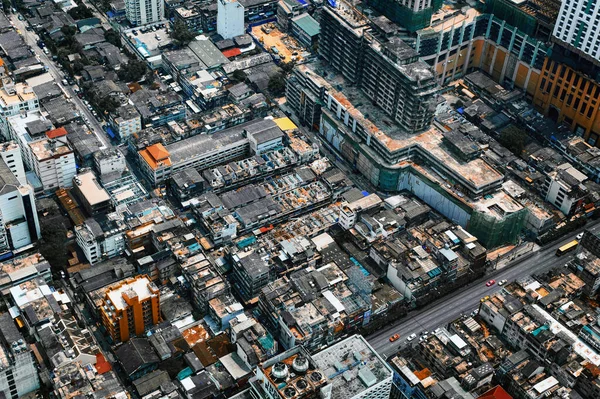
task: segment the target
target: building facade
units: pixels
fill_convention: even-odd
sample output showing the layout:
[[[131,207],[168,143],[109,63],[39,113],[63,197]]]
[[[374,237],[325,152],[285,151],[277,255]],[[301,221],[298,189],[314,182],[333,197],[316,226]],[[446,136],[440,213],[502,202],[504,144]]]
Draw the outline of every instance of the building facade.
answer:
[[[158,324],[160,320],[159,289],[145,276],[138,276],[126,279],[108,287],[104,293],[99,310],[101,321],[114,343],[127,342],[131,337],[141,335],[152,326]]]
[[[126,16],[130,23],[136,26],[140,26],[162,21],[164,18],[164,1],[156,0],[125,0],[125,6]]]
[[[553,35],[555,41],[596,63],[600,63],[600,35],[597,28],[600,24],[600,4],[592,0],[571,0],[562,2],[557,21],[555,25]]]
[[[218,0],[217,3],[218,7],[217,16],[217,32],[225,39],[231,39],[236,36],[243,35],[244,33],[244,6],[236,0]]]

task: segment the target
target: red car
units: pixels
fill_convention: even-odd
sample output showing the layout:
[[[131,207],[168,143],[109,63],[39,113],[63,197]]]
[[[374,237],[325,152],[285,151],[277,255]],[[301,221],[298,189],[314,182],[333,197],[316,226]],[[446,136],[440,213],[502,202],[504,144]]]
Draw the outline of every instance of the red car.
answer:
[[[491,280],[487,282],[486,285],[488,287],[489,287],[495,284],[495,280]]]
[[[395,334],[389,338],[390,343],[391,342],[394,342],[400,338],[400,335],[399,334]]]

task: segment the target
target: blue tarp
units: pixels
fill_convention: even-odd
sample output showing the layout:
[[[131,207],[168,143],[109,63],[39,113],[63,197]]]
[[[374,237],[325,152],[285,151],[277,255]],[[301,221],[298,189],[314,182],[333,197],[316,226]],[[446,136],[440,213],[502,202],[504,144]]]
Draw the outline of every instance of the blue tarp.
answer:
[[[107,133],[110,138],[114,139],[116,138],[115,134],[110,126],[107,126],[106,129],[105,129]]]
[[[369,192],[365,191],[362,191],[362,195],[366,197],[367,196],[369,195]]]
[[[457,112],[462,115],[464,113],[464,109],[465,108],[461,107],[457,109]]]
[[[328,2],[332,8],[333,7],[336,8],[337,6],[336,1],[334,0],[328,0]]]

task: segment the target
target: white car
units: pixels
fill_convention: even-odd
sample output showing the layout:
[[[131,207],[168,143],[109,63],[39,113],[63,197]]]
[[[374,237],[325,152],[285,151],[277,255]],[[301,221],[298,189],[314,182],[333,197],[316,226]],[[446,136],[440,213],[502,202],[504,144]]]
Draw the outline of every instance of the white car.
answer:
[[[506,284],[508,282],[506,281],[508,280],[504,279],[498,282],[498,286],[502,286]]]
[[[417,337],[416,334],[412,333],[414,334],[412,334],[407,337],[407,341],[409,342],[413,340]]]
[[[581,240],[584,234],[583,232],[581,233],[579,233],[576,237],[577,240]]]

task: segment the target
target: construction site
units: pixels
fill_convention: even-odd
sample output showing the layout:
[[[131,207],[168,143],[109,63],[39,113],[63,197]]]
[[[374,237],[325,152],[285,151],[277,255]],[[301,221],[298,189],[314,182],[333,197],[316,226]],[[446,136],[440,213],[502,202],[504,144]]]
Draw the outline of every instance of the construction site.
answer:
[[[251,34],[263,47],[268,52],[277,60],[285,62],[300,62],[304,59],[303,55],[307,50],[295,39],[289,35],[279,30],[275,23],[269,23],[259,26],[253,27]]]

